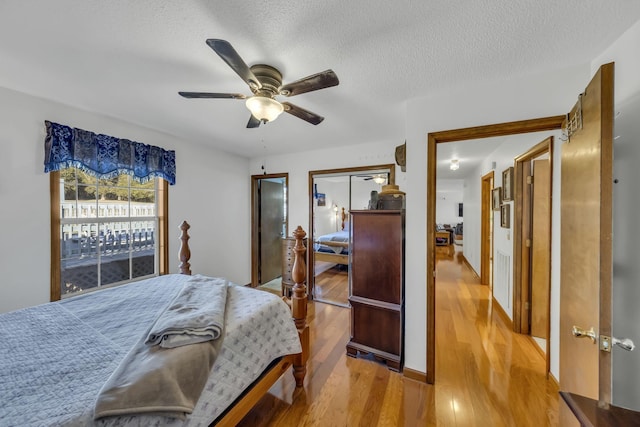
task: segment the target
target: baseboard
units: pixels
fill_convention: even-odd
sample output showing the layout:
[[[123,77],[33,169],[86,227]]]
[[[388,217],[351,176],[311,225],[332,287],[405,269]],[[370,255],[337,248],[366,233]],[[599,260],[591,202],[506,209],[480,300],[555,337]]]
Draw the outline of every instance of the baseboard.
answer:
[[[479,278],[480,276],[475,270],[468,260],[465,258],[464,253],[460,255],[462,255],[462,259],[463,261],[475,276]]]
[[[532,343],[532,344],[541,356],[546,359],[546,355],[545,352],[539,345],[531,335],[527,335],[531,341]]]
[[[427,381],[427,377],[426,373],[408,368],[404,367],[406,368],[403,368],[403,376],[410,379],[424,383],[428,382]]]
[[[548,378],[551,383],[555,386],[556,390],[558,390],[560,389],[559,384],[559,382],[551,372],[548,372]]]
[[[502,307],[492,295],[492,305],[494,309],[502,319],[503,321],[507,326],[510,330],[513,330],[513,323],[512,321]]]

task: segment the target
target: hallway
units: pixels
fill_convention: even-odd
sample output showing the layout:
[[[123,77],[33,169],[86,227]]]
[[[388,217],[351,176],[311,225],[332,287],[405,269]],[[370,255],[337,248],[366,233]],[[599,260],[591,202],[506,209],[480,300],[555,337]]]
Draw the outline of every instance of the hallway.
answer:
[[[481,285],[479,279],[464,262],[461,251],[451,248],[438,248],[436,267],[436,394],[434,405],[436,425],[519,426],[538,426],[557,425],[558,413],[558,390],[553,382],[545,378],[545,359],[528,336],[513,333],[492,304],[489,286]]]

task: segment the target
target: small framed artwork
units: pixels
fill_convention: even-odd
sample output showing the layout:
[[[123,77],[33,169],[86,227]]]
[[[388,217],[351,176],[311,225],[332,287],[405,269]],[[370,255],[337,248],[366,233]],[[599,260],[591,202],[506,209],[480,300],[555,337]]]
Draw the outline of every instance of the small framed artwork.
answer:
[[[506,228],[510,228],[510,204],[502,204],[500,210],[501,214],[500,217],[500,221],[501,227]]]
[[[317,206],[325,206],[326,204],[326,197],[325,193],[317,193]]]
[[[496,211],[500,210],[500,207],[502,203],[502,189],[501,187],[497,187],[492,190],[492,208],[495,212]]]
[[[513,201],[513,180],[514,168],[510,167],[505,170],[502,173],[503,197],[503,201]]]

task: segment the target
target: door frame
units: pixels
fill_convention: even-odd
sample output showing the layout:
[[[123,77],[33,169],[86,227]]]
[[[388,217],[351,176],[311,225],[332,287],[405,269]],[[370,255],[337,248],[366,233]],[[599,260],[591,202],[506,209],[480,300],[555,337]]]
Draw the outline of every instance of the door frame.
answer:
[[[494,187],[494,182],[495,174],[493,170],[481,177],[481,257],[480,280],[483,285],[489,285],[492,297],[493,295],[493,227],[492,229],[494,213],[491,201],[492,191]],[[489,276],[489,268],[491,273]]]
[[[427,236],[426,242],[427,250],[426,288],[427,326],[427,346],[426,350],[427,356],[427,383],[433,384],[435,380],[435,269],[436,181],[437,144],[443,143],[492,137],[556,130],[561,129],[566,116],[559,115],[542,118],[510,122],[435,132],[427,134],[427,222],[426,226]]]
[[[513,330],[517,333],[530,333],[531,327],[531,320],[528,311],[523,308],[530,299],[530,292],[529,288],[530,280],[528,273],[523,267],[522,256],[528,256],[529,248],[525,248],[525,241],[523,237],[524,221],[527,216],[524,210],[524,189],[526,176],[524,176],[525,164],[544,154],[549,154],[549,172],[550,176],[549,189],[550,198],[549,213],[549,220],[550,230],[549,239],[551,243],[553,222],[552,220],[553,202],[553,160],[554,137],[550,136],[514,159],[514,187],[515,192],[514,207],[514,263],[513,268],[514,274],[513,281],[514,285],[513,306]],[[549,375],[550,367],[550,322],[548,322],[545,356],[546,362],[546,374]],[[550,319],[550,303],[547,307],[547,319]],[[549,284],[551,280],[551,274],[549,274]]]
[[[259,267],[259,253],[260,249],[259,242],[259,206],[260,208],[258,192],[259,186],[259,181],[263,179],[284,178],[285,182],[285,207],[286,217],[285,221],[286,227],[286,235],[288,235],[289,207],[289,199],[288,195],[289,185],[289,178],[288,173],[276,173],[270,174],[251,175],[251,284],[252,287],[256,287],[259,283],[258,279]]]
[[[319,175],[342,174],[350,174],[353,172],[365,172],[383,169],[389,169],[389,176],[388,185],[395,185],[395,164],[391,164],[386,164],[366,166],[350,167],[346,168],[319,170],[309,171],[308,176],[309,206],[309,222],[308,235],[309,247],[313,249],[314,235],[314,178]],[[307,250],[307,291],[310,299],[314,299],[315,274],[314,270],[315,266],[315,254],[313,250]]]

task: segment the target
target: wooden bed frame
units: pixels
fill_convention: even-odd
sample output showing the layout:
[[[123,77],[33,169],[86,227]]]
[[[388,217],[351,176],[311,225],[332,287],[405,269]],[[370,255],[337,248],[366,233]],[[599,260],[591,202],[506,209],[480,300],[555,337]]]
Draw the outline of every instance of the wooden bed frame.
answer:
[[[334,263],[344,265],[348,265],[348,254],[338,254],[334,253],[326,252],[315,251],[315,261],[321,261]],[[334,246],[339,247],[348,248],[348,242],[322,242],[323,245],[330,246]]]
[[[211,424],[218,426],[234,426],[241,421],[244,417],[267,392],[276,381],[292,366],[297,387],[302,387],[306,373],[306,365],[309,355],[309,328],[306,322],[307,312],[307,295],[305,283],[306,271],[304,259],[305,248],[303,243],[306,233],[299,225],[292,235],[296,240],[294,249],[295,253],[295,258],[292,270],[292,277],[294,284],[291,298],[282,297],[292,310],[292,317],[298,331],[303,353],[285,356],[269,367],[220,417]],[[181,231],[181,244],[179,254],[180,263],[179,268],[181,274],[191,275],[191,270],[189,261],[191,254],[188,242],[189,238],[188,232],[190,225],[184,220],[180,227]]]
[[[348,254],[340,254],[325,252],[314,251],[314,255],[315,261],[321,261],[334,263],[344,265],[348,265]],[[349,246],[348,242],[335,242],[330,241],[326,242],[321,242],[322,245],[335,247],[348,248]],[[341,230],[344,230],[346,215],[345,209],[346,208],[342,207],[341,218]],[[314,243],[320,243],[319,241]]]

